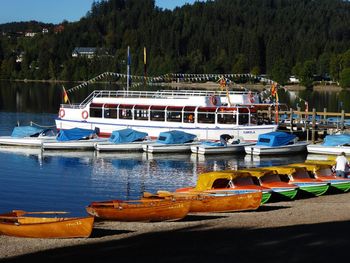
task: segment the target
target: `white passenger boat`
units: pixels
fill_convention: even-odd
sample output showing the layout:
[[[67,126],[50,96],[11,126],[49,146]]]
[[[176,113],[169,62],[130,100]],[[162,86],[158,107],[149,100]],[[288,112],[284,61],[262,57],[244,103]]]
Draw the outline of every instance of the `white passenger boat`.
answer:
[[[191,146],[200,144],[196,137],[196,135],[177,130],[171,130],[173,131],[163,132],[160,133],[156,142],[151,144],[146,144],[142,146],[145,152],[156,153],[169,153],[180,152],[182,153],[187,152],[191,152]]]
[[[16,146],[37,147],[41,147],[43,142],[48,141],[55,141],[56,137],[55,133],[50,129],[46,129],[30,126],[18,126],[13,129],[11,136],[0,136],[0,145],[5,146]]]
[[[251,92],[196,91],[191,90],[179,91],[166,90],[154,92],[138,91],[93,91],[81,104],[62,104],[59,110],[58,118],[56,118],[56,126],[59,131],[76,127],[87,129],[93,129],[98,128],[102,137],[109,137],[114,130],[129,128],[140,130],[148,133],[150,137],[155,138],[162,132],[175,129],[194,134],[201,140],[215,140],[222,134],[233,134],[235,138],[247,141],[257,141],[258,135],[276,130],[277,124],[264,124],[257,115],[258,107],[265,109],[270,105],[258,103],[258,95]]]
[[[191,149],[192,153],[201,154],[226,154],[231,153],[229,154],[240,153],[244,153],[245,151],[245,146],[248,146],[256,144],[252,142],[242,142],[230,144],[229,142],[226,146],[223,145],[219,142],[202,142],[201,144],[197,145],[191,146]]]
[[[327,135],[325,138],[323,143],[319,144],[311,144],[307,146],[307,149],[308,153],[321,154],[338,155],[342,153],[343,151],[346,155],[350,155],[350,135],[348,134],[337,134],[335,135]]]
[[[251,146],[245,146],[245,151],[247,154],[258,155],[271,155],[288,154],[306,151],[308,146],[309,142],[301,141],[296,141],[296,136],[285,132],[272,132],[270,133],[260,135],[256,144]]]
[[[43,150],[94,150],[95,144],[99,142],[106,141],[106,138],[96,138],[96,130],[83,129],[77,128],[66,130],[61,130],[58,135],[56,140],[51,141],[47,142],[43,142],[41,146]]]

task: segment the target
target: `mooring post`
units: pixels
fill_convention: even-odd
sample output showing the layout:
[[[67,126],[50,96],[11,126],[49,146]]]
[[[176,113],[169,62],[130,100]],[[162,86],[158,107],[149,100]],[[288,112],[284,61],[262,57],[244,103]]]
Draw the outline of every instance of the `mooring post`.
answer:
[[[323,120],[323,121],[324,126],[327,122],[327,108],[324,108],[323,113],[324,111]]]
[[[345,112],[343,109],[341,112],[341,130],[344,130],[345,124],[344,125],[345,119]]]
[[[300,106],[297,106],[297,113],[298,111],[297,118],[297,124],[300,124],[301,114],[300,113],[301,109]]]
[[[314,145],[315,141],[315,136],[316,120],[316,110],[317,109],[313,108],[312,113],[312,142]]]
[[[292,134],[293,132],[293,110],[294,109],[290,108],[290,130]]]

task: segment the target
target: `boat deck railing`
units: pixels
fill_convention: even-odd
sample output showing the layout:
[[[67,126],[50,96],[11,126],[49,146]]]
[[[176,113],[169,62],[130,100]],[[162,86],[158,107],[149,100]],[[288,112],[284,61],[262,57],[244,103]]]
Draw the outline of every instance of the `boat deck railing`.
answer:
[[[133,91],[119,90],[115,91],[111,90],[95,90],[82,102],[79,104],[64,104],[64,108],[83,108],[95,98],[172,98],[170,97],[184,98],[200,96],[227,96],[227,91],[216,91],[194,90],[172,90],[150,91]],[[249,93],[248,91],[229,91],[228,94],[231,95],[245,95]]]

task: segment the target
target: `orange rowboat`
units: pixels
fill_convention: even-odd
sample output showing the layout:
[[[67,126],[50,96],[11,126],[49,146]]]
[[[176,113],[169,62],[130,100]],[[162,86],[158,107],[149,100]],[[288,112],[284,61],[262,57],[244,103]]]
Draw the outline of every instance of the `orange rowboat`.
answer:
[[[74,238],[83,237],[85,238],[90,236],[93,228],[94,218],[90,216],[86,217],[74,217],[70,218],[56,217],[40,217],[24,216],[27,214],[52,214],[67,213],[65,212],[27,212],[20,210],[14,210],[12,212],[0,215],[0,234],[19,237],[42,238]]]
[[[86,209],[89,214],[101,219],[110,220],[136,222],[134,221],[148,222],[171,221],[183,219],[188,214],[190,206],[190,202],[186,201],[168,200],[160,200],[156,201],[148,200],[122,201],[118,200],[109,200],[111,201],[92,202]]]
[[[158,191],[156,195],[153,195],[149,193],[144,193],[144,198],[149,199],[156,198],[172,198],[176,200],[186,200],[191,201],[191,205],[188,213],[195,213],[218,212],[230,212],[250,210],[254,210],[258,209],[261,203],[262,195],[262,191],[257,191],[248,193],[240,194],[233,194],[230,192],[218,191],[202,192],[198,193],[194,192],[183,192],[185,193],[162,191]]]

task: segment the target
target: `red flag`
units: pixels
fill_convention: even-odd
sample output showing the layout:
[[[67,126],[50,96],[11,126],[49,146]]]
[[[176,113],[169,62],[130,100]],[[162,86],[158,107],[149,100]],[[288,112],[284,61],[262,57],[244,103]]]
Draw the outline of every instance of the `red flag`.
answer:
[[[63,90],[63,102],[65,103],[69,102],[68,94],[67,93],[64,87],[65,86],[62,86]]]
[[[277,86],[274,82],[271,87],[271,96],[276,96],[277,92]]]

